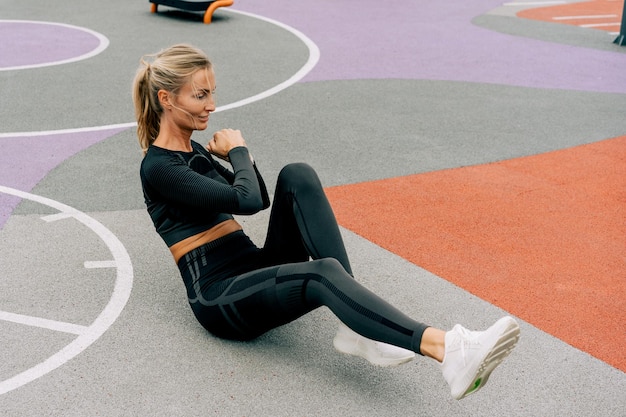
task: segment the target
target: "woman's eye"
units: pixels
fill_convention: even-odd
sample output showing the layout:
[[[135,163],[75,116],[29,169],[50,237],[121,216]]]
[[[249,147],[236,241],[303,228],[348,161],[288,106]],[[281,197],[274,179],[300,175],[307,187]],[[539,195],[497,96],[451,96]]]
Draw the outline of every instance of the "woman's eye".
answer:
[[[209,96],[213,96],[215,94],[215,90],[209,91],[208,90],[201,92],[197,93],[195,97],[199,100],[204,100],[208,98]]]

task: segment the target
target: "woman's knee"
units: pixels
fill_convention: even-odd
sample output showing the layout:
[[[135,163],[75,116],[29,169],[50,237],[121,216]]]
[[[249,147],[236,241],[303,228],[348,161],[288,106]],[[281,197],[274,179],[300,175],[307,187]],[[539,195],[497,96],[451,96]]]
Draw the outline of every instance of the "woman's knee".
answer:
[[[306,286],[305,296],[307,301],[312,304],[329,306],[339,298],[349,297],[354,293],[357,288],[358,284],[344,268],[339,261],[333,258],[324,258],[308,262],[309,266],[308,280]]]
[[[338,280],[348,279],[352,280],[353,278],[351,276],[337,259],[328,257],[330,258],[325,258],[314,260],[310,262],[313,271],[317,276],[323,277],[332,282]]]
[[[315,170],[309,165],[305,163],[292,163],[283,167],[278,176],[278,182],[281,184],[288,184],[294,187],[300,188],[308,186],[321,187],[321,184]]]
[[[290,279],[293,277],[301,277],[306,276],[320,282],[322,278],[332,282],[338,279],[348,278],[352,279],[338,260],[328,257],[330,258],[323,258],[310,261],[282,265],[277,276],[278,283],[279,282]]]

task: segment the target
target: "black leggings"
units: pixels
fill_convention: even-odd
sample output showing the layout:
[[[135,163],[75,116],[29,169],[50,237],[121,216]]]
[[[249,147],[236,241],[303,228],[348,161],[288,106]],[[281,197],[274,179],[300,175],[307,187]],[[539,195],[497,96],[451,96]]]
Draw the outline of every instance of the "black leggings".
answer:
[[[289,164],[279,174],[265,245],[262,249],[257,249],[241,231],[191,251],[180,260],[179,267],[187,288],[190,305],[200,323],[209,331],[219,337],[241,340],[252,339],[278,326],[288,323],[321,306],[326,306],[346,325],[365,337],[402,347],[418,353],[423,333],[428,326],[411,319],[354,280],[337,222],[315,171],[307,164]]]

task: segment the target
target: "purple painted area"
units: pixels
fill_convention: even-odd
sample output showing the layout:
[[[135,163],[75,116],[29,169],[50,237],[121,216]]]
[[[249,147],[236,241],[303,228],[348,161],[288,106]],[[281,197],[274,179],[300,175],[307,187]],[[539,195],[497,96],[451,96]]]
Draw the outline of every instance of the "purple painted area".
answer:
[[[0,230],[1,230],[9,217],[11,213],[21,200],[20,198],[9,195],[7,195],[0,193]]]
[[[46,64],[75,58],[93,51],[100,45],[100,40],[91,33],[75,28],[42,22],[4,21],[0,21],[0,68]]]
[[[274,19],[294,27],[305,34],[317,44],[321,52],[319,64],[303,81],[385,78],[424,79],[478,82],[530,87],[606,92],[626,93],[626,84],[623,79],[626,57],[623,53],[581,48],[504,34],[477,27],[471,23],[472,19],[502,5],[502,0],[442,1],[398,0],[364,2],[360,0],[320,0],[305,2],[295,2],[291,0],[276,0],[269,2],[243,0],[236,3],[236,8]],[[607,44],[613,40],[607,33]]]
[[[14,137],[0,138],[0,184],[12,188],[28,192],[54,168],[65,160],[92,145],[125,130],[125,128],[117,128],[108,130],[28,137]],[[0,193],[0,230],[21,199]]]

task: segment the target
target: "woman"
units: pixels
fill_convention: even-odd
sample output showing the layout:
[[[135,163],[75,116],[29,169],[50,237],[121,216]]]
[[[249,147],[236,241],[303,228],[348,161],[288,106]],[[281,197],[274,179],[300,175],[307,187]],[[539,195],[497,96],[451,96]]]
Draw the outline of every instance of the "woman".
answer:
[[[327,306],[341,321],[333,346],[341,352],[362,357],[374,364],[384,366],[398,365],[412,360],[416,353],[439,361],[454,398],[459,399],[483,387],[492,371],[511,351],[519,338],[519,328],[514,319],[505,316],[484,332],[471,332],[457,324],[449,333],[411,319],[358,283],[354,278],[336,220],[315,171],[306,164],[288,164],[279,174],[264,248],[255,247],[232,215],[251,215],[271,206],[266,187],[239,130],[226,129],[216,132],[205,148],[190,138],[194,130],[206,130],[210,115],[215,109],[215,75],[207,55],[190,45],[174,45],[151,57],[151,62],[142,59],[132,88],[138,126],[137,134],[144,153],[140,173],[146,205],[157,231],[170,249],[185,284],[190,305],[197,320],[212,334],[228,339],[249,340],[322,306]],[[227,161],[233,170],[226,169],[214,157]]]

